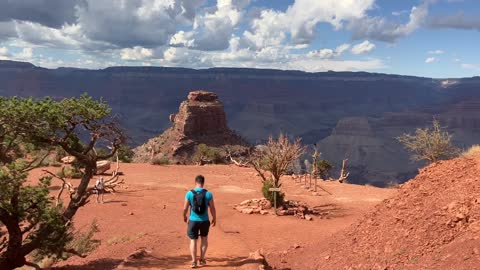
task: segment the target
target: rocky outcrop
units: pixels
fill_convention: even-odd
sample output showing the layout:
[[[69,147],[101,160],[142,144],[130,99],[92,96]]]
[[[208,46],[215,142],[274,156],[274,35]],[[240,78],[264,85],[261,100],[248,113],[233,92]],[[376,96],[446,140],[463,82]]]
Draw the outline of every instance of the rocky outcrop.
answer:
[[[218,100],[218,96],[214,93],[203,91],[196,91],[189,93],[188,100],[182,102],[178,113],[173,116],[173,129],[178,133],[187,137],[194,138],[209,136],[224,135],[228,134],[228,138],[231,132],[227,126],[226,116],[224,110],[224,105]]]
[[[174,163],[181,164],[190,164],[194,162],[192,159],[198,145],[204,144],[217,150],[224,159],[226,155],[225,149],[228,148],[235,155],[243,155],[248,149],[248,143],[238,135],[228,128],[223,103],[219,101],[217,94],[201,90],[190,92],[187,100],[181,103],[178,113],[169,116],[172,126],[164,132],[161,136],[151,139],[145,144],[135,149],[134,162],[148,162],[154,159],[161,158],[165,158]]]

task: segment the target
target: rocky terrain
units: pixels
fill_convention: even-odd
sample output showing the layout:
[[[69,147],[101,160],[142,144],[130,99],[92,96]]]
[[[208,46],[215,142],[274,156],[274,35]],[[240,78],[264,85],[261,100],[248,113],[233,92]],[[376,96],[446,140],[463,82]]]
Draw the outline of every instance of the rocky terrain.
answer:
[[[459,158],[452,160],[439,162],[422,169],[419,175],[401,186],[396,195],[382,202],[347,229],[334,235],[331,239],[288,254],[272,255],[270,259],[276,267],[296,269],[479,269],[480,263],[480,185],[480,162],[474,159]],[[279,263],[278,255],[282,257],[283,263]]]
[[[219,152],[219,157],[226,162],[227,148],[232,156],[245,155],[250,147],[245,140],[228,128],[223,104],[219,101],[218,97],[215,93],[204,91],[193,91],[188,94],[188,99],[181,103],[178,113],[169,115],[172,123],[172,127],[168,129],[161,135],[136,148],[135,151],[134,162],[150,162],[154,159],[165,158],[171,162],[179,164],[191,164],[196,162],[193,159],[198,146],[202,144],[215,149]]]
[[[98,70],[90,70],[70,68],[47,69],[34,66],[28,63],[0,61],[0,95],[34,96],[38,97],[51,96],[58,98],[69,96],[77,96],[85,92],[96,97],[103,97],[113,108],[132,138],[131,144],[137,146],[162,133],[170,127],[169,115],[177,111],[178,106],[192,89],[207,89],[218,94],[224,103],[229,126],[252,143],[262,143],[269,135],[283,131],[293,136],[300,136],[306,144],[320,142],[322,155],[337,164],[344,158],[348,158],[351,170],[350,181],[357,183],[372,183],[380,186],[391,181],[404,181],[414,175],[421,164],[412,163],[408,156],[393,138],[403,133],[428,125],[435,116],[454,133],[456,143],[462,148],[478,142],[480,134],[480,77],[448,80],[358,72],[334,72],[310,73],[295,71],[219,68],[199,70],[180,68],[146,67],[115,67]],[[387,162],[393,158],[396,162]]]

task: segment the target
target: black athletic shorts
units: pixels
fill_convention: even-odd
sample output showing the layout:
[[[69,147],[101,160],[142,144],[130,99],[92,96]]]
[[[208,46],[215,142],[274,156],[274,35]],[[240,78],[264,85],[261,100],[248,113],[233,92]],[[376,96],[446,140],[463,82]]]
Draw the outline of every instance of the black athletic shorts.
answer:
[[[198,239],[199,234],[202,237],[207,237],[209,232],[210,222],[211,221],[189,221],[187,230],[187,234],[190,239]]]

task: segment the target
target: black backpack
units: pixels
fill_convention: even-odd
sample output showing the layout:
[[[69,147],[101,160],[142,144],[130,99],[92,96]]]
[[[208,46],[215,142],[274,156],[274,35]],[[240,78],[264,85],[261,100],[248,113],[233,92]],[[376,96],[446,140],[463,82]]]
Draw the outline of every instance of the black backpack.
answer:
[[[206,198],[207,189],[201,189],[203,190],[199,191],[198,192],[192,189],[191,192],[192,192],[194,196],[193,198],[192,209],[196,214],[200,215],[204,214],[207,209]]]

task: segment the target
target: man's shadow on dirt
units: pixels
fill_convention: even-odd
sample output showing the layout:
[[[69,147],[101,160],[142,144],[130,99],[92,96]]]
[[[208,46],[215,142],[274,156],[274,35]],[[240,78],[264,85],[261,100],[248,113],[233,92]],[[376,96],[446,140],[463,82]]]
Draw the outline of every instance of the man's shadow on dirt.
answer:
[[[53,267],[50,269],[55,270],[100,270],[98,269],[106,270],[112,270],[114,269],[123,262],[123,260],[115,259],[97,259],[99,260],[92,261],[86,264],[82,265],[73,265],[75,266],[68,265],[60,267]]]

